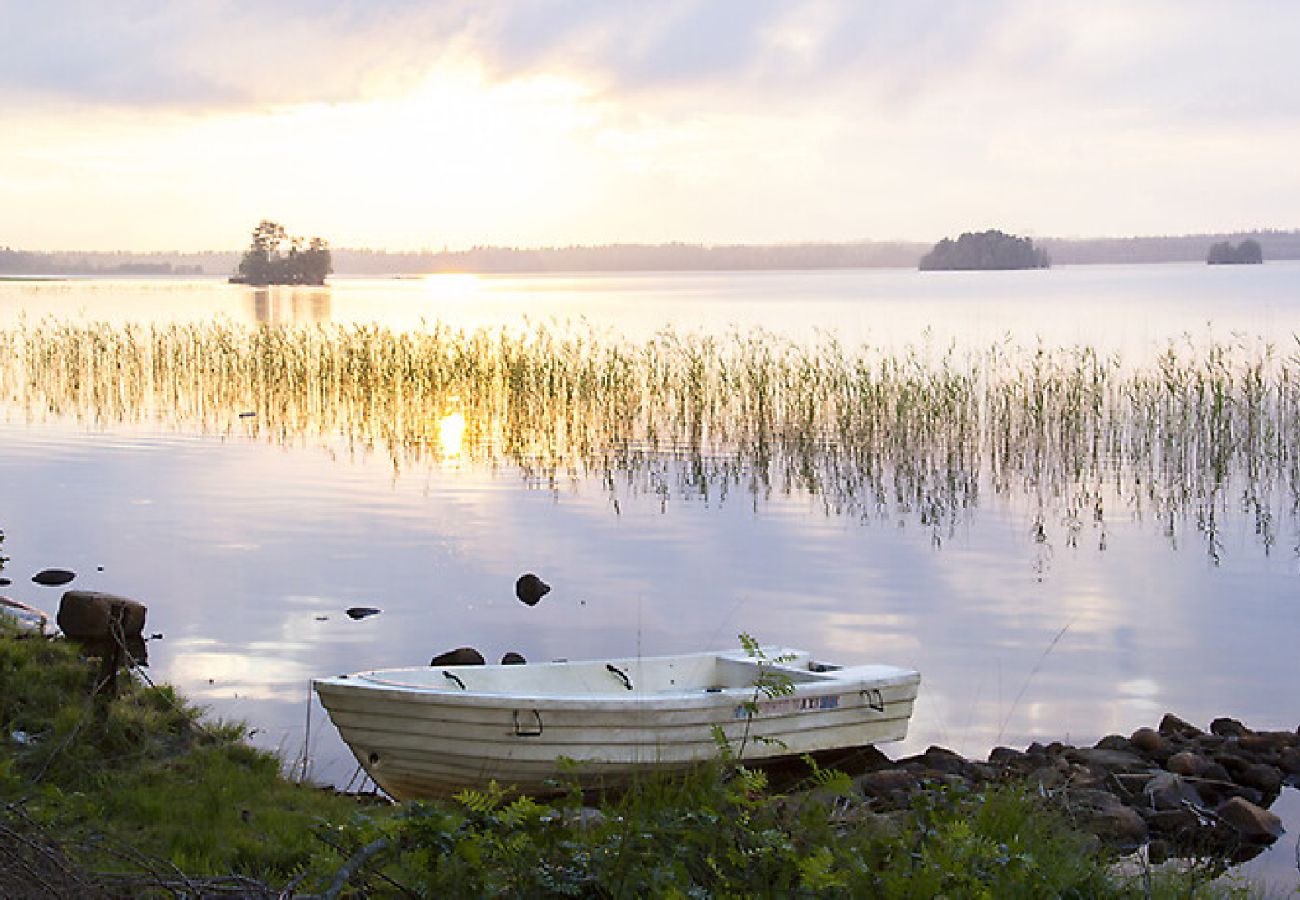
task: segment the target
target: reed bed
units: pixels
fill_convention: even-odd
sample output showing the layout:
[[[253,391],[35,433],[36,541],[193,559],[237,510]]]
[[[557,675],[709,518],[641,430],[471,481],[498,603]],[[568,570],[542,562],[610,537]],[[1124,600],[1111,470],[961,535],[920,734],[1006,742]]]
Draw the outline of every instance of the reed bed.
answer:
[[[1266,548],[1276,540],[1276,520],[1300,511],[1300,355],[1260,343],[1172,344],[1150,362],[1135,363],[1085,347],[1024,347],[1005,342],[975,352],[919,345],[898,350],[843,346],[832,337],[801,344],[761,330],[714,336],[665,331],[639,344],[571,325],[459,330],[436,324],[409,333],[371,326],[107,325],[45,321],[0,331],[0,390],[28,420],[71,417],[92,424],[150,421],[212,433],[245,433],[278,441],[341,441],[351,448],[386,452],[397,468],[452,456],[488,466],[516,466],[538,484],[589,478],[663,495],[719,496],[742,490],[759,501],[775,492],[807,494],[835,513],[887,519],[917,518],[940,539],[979,501],[981,491],[1025,494],[1034,500],[1036,533],[1062,527],[1068,542],[1090,527],[1104,538],[1108,505],[1173,525],[1193,516],[1214,555],[1220,520],[1229,513],[1249,513]]]

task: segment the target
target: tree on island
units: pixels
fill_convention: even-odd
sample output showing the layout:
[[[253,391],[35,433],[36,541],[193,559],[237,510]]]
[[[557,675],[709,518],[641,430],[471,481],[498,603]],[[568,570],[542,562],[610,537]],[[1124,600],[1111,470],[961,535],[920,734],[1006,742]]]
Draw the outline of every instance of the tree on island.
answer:
[[[327,242],[316,236],[305,242],[303,238],[288,235],[284,226],[264,219],[253,231],[251,244],[239,264],[237,274],[231,278],[230,282],[257,285],[285,284],[294,285],[323,285],[327,275],[332,272],[332,258]]]
[[[923,271],[938,270],[994,270],[1044,268],[1050,267],[1050,259],[1044,251],[1034,247],[1031,239],[1009,235],[998,230],[989,230],[982,233],[964,233],[955,241],[945,237],[920,260],[919,269]]]
[[[1261,244],[1253,239],[1245,239],[1235,247],[1228,241],[1217,242],[1211,246],[1207,256],[1207,264],[1213,265],[1224,264],[1261,264],[1263,261]]]

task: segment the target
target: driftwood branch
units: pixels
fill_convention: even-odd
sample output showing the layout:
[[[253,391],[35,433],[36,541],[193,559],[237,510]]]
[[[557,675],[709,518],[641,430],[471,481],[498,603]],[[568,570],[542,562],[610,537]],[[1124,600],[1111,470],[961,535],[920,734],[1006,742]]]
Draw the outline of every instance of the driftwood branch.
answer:
[[[366,845],[352,855],[339,870],[328,888],[323,895],[323,900],[337,900],[348,881],[367,861],[390,846],[390,842],[385,838],[380,838]]]

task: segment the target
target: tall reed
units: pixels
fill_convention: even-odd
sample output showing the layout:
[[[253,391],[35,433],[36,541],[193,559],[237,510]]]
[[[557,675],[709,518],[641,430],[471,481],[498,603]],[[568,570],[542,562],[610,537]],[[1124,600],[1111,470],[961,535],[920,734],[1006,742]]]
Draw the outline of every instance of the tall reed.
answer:
[[[1035,530],[1062,529],[1070,541],[1091,527],[1102,535],[1111,503],[1173,527],[1182,516],[1194,519],[1215,555],[1221,519],[1230,511],[1246,510],[1267,548],[1276,540],[1277,518],[1300,509],[1300,355],[1265,344],[1173,342],[1150,362],[1135,363],[1085,347],[1020,346],[1005,341],[975,352],[921,343],[898,350],[844,346],[831,336],[803,344],[760,330],[714,335],[664,331],[643,342],[630,342],[583,327],[548,325],[460,330],[437,324],[402,333],[371,325],[241,326],[228,323],[127,326],[42,321],[0,331],[0,389],[28,420],[72,417],[87,423],[148,422],[286,441],[343,439],[352,448],[386,452],[398,468],[454,452],[475,463],[516,466],[540,484],[590,477],[665,496],[800,493],[817,498],[832,512],[875,518],[914,518],[943,538],[987,492],[1028,496],[1035,506]],[[454,415],[465,427],[452,433],[444,425]]]

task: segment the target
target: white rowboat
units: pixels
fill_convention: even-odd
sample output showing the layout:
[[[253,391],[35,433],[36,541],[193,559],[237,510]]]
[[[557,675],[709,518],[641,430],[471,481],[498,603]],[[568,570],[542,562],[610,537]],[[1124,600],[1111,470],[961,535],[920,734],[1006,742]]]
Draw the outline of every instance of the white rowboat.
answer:
[[[757,762],[904,739],[921,678],[916,671],[884,665],[844,667],[815,661],[806,651],[764,646],[752,654],[743,650],[654,657],[512,665],[393,668],[313,680],[313,686],[345,742],[374,781],[397,800],[440,797],[493,781],[526,793],[554,792],[556,780],[576,776],[584,786],[615,786],[647,773],[682,770],[720,755],[719,729],[727,745],[744,760]]]

